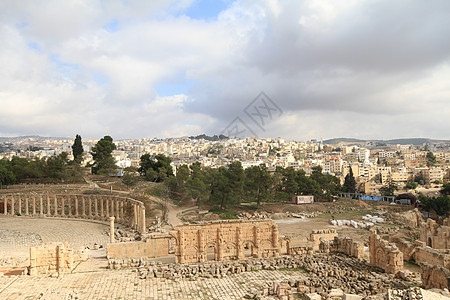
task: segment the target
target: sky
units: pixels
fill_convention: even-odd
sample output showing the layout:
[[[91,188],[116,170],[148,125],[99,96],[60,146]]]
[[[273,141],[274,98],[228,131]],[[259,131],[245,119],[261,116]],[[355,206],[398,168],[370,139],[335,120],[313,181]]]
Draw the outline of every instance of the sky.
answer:
[[[86,138],[98,138],[109,135],[116,139],[171,137],[202,134],[249,135],[263,137],[281,137],[297,140],[322,139],[340,137],[383,139],[409,137],[450,138],[450,0],[429,0],[234,0],[84,0],[46,1],[1,0],[0,8],[0,136],[40,135],[45,136],[74,136],[78,134]]]

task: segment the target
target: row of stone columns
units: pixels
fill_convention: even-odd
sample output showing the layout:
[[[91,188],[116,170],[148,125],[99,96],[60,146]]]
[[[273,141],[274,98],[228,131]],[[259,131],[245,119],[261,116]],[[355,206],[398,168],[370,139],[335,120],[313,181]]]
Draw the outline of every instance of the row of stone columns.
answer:
[[[29,195],[19,194],[15,195],[0,195],[0,203],[3,202],[3,215],[16,215],[51,216],[100,219],[107,219],[115,216],[115,220],[121,222],[129,222],[129,225],[141,232],[145,232],[145,208],[142,202],[125,198],[97,195],[50,195],[46,194],[40,195]],[[132,215],[128,216],[130,210]]]

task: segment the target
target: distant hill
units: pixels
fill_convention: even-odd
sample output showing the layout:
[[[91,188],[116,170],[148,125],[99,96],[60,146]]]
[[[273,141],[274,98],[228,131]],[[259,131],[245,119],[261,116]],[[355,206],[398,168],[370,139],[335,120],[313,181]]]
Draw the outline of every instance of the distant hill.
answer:
[[[367,140],[351,138],[336,138],[332,139],[324,140],[323,143],[333,145],[341,143],[358,144],[363,144],[371,142],[374,143],[381,144],[394,145],[398,144],[405,145],[410,145],[408,144],[419,146],[428,143],[438,143],[442,142],[445,143],[449,143],[449,140],[440,140],[425,138],[405,138],[385,140]]]
[[[27,136],[9,137],[0,137],[0,142],[7,142],[20,140],[25,139],[46,140],[45,139],[63,140],[72,139],[69,137],[45,137],[37,135],[30,135],[32,136]]]
[[[217,135],[212,136],[208,136],[204,134],[200,134],[202,135],[192,136],[188,137],[191,139],[202,139],[210,141],[216,141],[228,139],[228,137],[221,135],[217,136]]]

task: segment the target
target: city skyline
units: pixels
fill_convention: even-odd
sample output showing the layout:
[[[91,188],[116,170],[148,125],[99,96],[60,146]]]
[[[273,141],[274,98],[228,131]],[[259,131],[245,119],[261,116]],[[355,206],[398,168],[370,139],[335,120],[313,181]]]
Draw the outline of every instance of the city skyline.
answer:
[[[4,1],[0,4],[0,59],[3,67],[0,73],[0,136],[63,136],[79,134],[84,138],[99,138],[108,134],[116,140],[139,138],[192,136],[204,133],[211,135],[223,133],[238,117],[252,134],[261,137],[281,137],[294,140],[324,139],[342,137],[366,139],[388,139],[408,137],[425,137],[433,139],[449,139],[449,116],[450,42],[443,37],[450,35],[450,3],[443,1],[405,3],[388,1],[289,1],[263,0],[259,1],[162,0],[158,1],[88,1],[51,3],[47,1],[28,2]],[[263,91],[278,109],[262,123],[247,108]]]

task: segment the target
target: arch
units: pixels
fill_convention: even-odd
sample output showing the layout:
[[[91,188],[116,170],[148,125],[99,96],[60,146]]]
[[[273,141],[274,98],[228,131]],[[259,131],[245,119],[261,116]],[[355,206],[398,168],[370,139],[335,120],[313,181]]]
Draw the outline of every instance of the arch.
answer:
[[[427,246],[431,247],[432,249],[432,238],[430,237],[428,237],[427,242]]]
[[[249,257],[253,257],[255,255],[254,251],[255,245],[253,241],[247,240],[245,241],[244,241],[242,245],[244,250],[244,255],[246,258]]]
[[[205,252],[206,260],[209,261],[213,261],[217,260],[216,257],[216,249],[217,245],[214,243],[208,243],[205,247]]]
[[[378,248],[376,251],[376,256],[375,261],[376,259],[376,265],[384,268],[385,264],[385,254],[383,250],[384,249]]]

